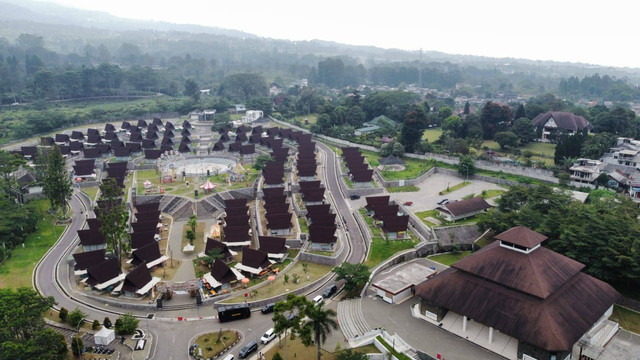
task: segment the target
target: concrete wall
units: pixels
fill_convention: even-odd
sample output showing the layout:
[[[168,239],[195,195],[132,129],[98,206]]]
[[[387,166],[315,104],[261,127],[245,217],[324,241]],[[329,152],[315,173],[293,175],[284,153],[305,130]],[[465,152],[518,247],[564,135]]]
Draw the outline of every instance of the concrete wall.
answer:
[[[328,256],[306,252],[300,252],[300,261],[310,262],[320,264],[322,265],[335,266],[338,264],[338,256],[336,255],[332,256]]]
[[[375,168],[374,171],[374,175],[377,179],[380,184],[384,187],[413,186],[416,186],[437,172],[437,168],[433,167],[418,177],[413,179],[402,180],[403,184],[401,185],[401,181],[399,180],[388,181],[384,179],[379,169]]]

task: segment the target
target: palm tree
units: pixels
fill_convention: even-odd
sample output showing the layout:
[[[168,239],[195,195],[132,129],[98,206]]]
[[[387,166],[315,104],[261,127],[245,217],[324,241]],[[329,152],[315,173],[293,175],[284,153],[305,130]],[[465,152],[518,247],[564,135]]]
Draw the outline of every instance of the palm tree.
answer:
[[[321,346],[325,343],[327,336],[331,333],[332,329],[334,330],[338,328],[338,325],[335,319],[336,315],[337,315],[335,311],[331,309],[324,309],[324,300],[318,304],[310,303],[307,305],[306,314],[308,320],[304,327],[303,334],[308,334],[308,340],[310,340],[310,335],[313,334],[313,338],[317,348],[317,359],[320,360],[322,355],[321,350]],[[305,346],[309,343],[307,340]]]

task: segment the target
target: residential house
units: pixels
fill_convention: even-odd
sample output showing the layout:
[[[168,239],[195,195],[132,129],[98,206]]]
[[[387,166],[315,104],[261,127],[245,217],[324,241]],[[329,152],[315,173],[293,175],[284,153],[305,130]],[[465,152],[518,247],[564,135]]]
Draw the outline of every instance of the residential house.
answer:
[[[245,273],[248,273],[250,277],[258,276],[262,276],[267,273],[271,271],[271,265],[274,263],[268,259],[268,253],[259,250],[255,250],[247,247],[242,249],[242,261],[234,266],[236,269]]]
[[[82,276],[87,275],[87,269],[106,260],[105,255],[107,250],[103,249],[98,250],[90,251],[87,252],[75,253],[74,252],[73,257],[75,261],[74,270],[74,275],[78,276]]]
[[[132,251],[132,259],[128,263],[137,266],[144,264],[150,269],[165,262],[168,259],[167,256],[161,254],[158,242],[155,241],[144,246],[138,248]]]
[[[456,221],[477,215],[485,211],[491,207],[482,197],[474,197],[474,198],[458,201],[450,202],[439,207],[437,209],[443,217],[448,221]]]
[[[540,140],[544,142],[548,142],[553,140],[557,137],[559,133],[565,133],[571,135],[573,135],[580,131],[586,131],[590,133],[594,126],[587,120],[584,117],[567,112],[553,111],[537,115],[532,121],[535,127],[541,129],[541,136]]]
[[[229,249],[229,248],[226,244],[222,242],[208,237],[206,241],[204,253],[198,254],[199,257],[204,257],[205,255],[209,255],[213,252],[217,252],[221,256],[221,260],[225,262],[229,262],[233,261],[233,256],[237,254],[237,253]]]
[[[259,244],[259,250],[267,253],[269,258],[276,260],[280,262],[284,261],[288,255],[288,247],[286,244],[286,239],[282,237],[262,236],[258,236]]]
[[[333,251],[335,245],[337,241],[335,234],[337,227],[335,224],[330,226],[310,225],[309,228],[309,240],[311,244],[310,247],[312,250],[323,251]]]
[[[78,230],[77,233],[84,252],[106,249],[106,240],[103,234],[99,230],[86,229],[82,230]]]
[[[125,275],[121,272],[120,265],[115,257],[96,264],[93,266],[87,268],[87,277],[80,282],[82,282],[87,284],[94,289],[101,291],[110,291],[116,287],[116,285],[125,279]]]
[[[125,296],[145,296],[149,294],[153,288],[161,279],[158,277],[152,277],[149,268],[146,266],[140,265],[127,274],[120,288],[115,290],[121,290]]]
[[[382,225],[381,227],[387,239],[391,240],[400,239],[405,239],[409,238],[408,227],[409,216],[407,215],[400,216],[396,215],[389,215],[382,218]]]
[[[602,164],[600,161],[581,158],[576,161],[570,169],[570,180],[580,183],[593,184],[602,172],[601,168]]]
[[[221,290],[228,289],[234,287],[240,283],[245,277],[242,273],[234,268],[230,268],[225,262],[219,259],[216,259],[213,264],[210,272],[203,275],[205,282],[210,285],[211,288],[210,293],[213,289],[213,294],[216,294],[214,289]],[[205,284],[205,289],[207,288]]]

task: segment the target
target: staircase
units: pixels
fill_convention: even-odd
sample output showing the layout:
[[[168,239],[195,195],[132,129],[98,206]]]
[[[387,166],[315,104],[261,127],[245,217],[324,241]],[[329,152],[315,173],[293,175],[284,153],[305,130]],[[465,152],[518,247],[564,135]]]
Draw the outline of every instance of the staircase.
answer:
[[[347,340],[352,340],[372,330],[370,326],[367,323],[362,312],[361,305],[362,307],[362,298],[357,299],[343,300],[338,303],[337,311],[340,328]]]
[[[188,219],[190,216],[194,214],[192,207],[193,206],[193,202],[189,200],[182,198],[180,203],[176,208],[172,215],[176,220],[184,219]]]

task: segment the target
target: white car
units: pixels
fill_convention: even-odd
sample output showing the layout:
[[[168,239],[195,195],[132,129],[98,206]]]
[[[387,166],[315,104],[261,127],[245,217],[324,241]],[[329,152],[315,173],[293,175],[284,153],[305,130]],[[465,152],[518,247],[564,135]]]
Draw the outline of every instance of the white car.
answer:
[[[266,331],[264,335],[261,337],[260,342],[263,344],[267,344],[276,337],[276,334],[274,328],[270,328],[270,329]]]
[[[319,296],[314,297],[313,301],[315,305],[319,305],[318,304],[323,301],[323,296],[321,295],[317,295]]]

